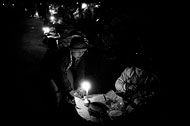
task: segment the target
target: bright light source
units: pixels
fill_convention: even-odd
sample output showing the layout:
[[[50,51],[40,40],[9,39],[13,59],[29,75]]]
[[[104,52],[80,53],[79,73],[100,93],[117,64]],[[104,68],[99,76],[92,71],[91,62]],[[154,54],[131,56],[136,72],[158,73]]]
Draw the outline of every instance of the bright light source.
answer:
[[[58,13],[54,10],[56,9],[51,9],[49,10],[50,14],[56,14]]]
[[[101,5],[95,5],[96,9],[97,8]]]
[[[87,4],[86,3],[82,3],[81,9],[82,8],[83,9],[87,9]]]
[[[50,16],[50,20],[53,21],[55,20],[55,17],[54,16]]]
[[[86,92],[88,96],[88,92],[90,88],[90,82],[86,81],[84,81],[81,83],[82,89],[84,89]]]
[[[34,15],[34,17],[39,18],[39,14],[37,10]]]
[[[44,27],[41,29],[45,32],[43,33],[49,33],[50,32],[50,28],[48,27]]]
[[[90,89],[90,82],[86,81],[83,81],[81,84],[83,89],[88,90]]]

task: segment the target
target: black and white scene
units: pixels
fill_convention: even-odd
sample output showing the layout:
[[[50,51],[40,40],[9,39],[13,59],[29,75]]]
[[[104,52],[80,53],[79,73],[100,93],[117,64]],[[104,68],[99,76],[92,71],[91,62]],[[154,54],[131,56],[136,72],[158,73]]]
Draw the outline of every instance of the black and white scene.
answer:
[[[8,116],[20,124],[26,125],[33,124],[60,126],[74,125],[85,126],[107,126],[124,125],[128,126],[135,125],[148,125],[163,124],[168,119],[166,104],[166,99],[167,89],[162,85],[161,76],[161,65],[160,61],[161,57],[160,51],[161,51],[158,39],[159,35],[155,21],[158,17],[159,8],[152,6],[137,3],[132,5],[127,2],[103,0],[28,0],[23,1],[19,0],[0,0],[0,6],[2,14],[3,38],[6,38],[1,43],[6,44],[1,47],[5,49],[8,54],[7,59],[10,63],[11,68],[8,81],[10,80],[15,87],[13,96],[14,98],[10,105],[14,111]]]

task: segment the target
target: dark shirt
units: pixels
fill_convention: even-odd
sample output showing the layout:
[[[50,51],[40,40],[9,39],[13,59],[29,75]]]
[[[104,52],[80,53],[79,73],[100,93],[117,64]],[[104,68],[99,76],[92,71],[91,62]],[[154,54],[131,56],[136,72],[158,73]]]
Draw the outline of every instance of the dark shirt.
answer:
[[[85,53],[80,59],[76,61],[74,57],[73,60],[72,65],[70,69],[72,73],[73,77],[73,81],[74,85],[73,83],[75,89],[77,89],[80,85],[80,80],[84,79],[85,77],[85,65],[86,67],[85,58]]]
[[[70,50],[67,48],[65,48],[61,50],[53,50],[47,51],[44,57],[43,64],[44,72],[45,70],[46,79],[53,80],[58,88],[58,91],[65,92],[69,92],[72,90],[73,90],[79,86],[79,83],[80,79],[84,77],[85,66],[84,61],[84,55],[79,61],[75,62],[75,58],[74,60],[73,56],[71,60]],[[73,81],[69,80],[68,76],[68,72],[70,72],[70,70],[72,74],[71,74]]]

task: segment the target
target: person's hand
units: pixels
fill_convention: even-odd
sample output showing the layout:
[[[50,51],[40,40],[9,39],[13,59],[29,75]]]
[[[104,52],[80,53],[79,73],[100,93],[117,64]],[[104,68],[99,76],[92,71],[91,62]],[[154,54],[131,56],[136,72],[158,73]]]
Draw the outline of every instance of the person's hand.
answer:
[[[86,91],[80,88],[76,89],[78,90],[75,90],[74,96],[81,98],[82,98],[86,95]]]
[[[71,104],[75,105],[75,101],[74,97],[67,97],[66,101]]]
[[[71,90],[69,93],[70,95],[74,97],[75,90]]]
[[[71,104],[75,105],[74,92],[76,91],[72,90],[71,90],[66,98],[66,101]]]

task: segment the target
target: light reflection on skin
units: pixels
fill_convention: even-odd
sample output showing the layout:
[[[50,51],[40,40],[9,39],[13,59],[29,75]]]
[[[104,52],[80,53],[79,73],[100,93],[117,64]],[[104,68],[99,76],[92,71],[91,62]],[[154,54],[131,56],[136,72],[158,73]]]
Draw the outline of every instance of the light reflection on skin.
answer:
[[[77,60],[79,60],[83,55],[87,49],[72,49],[71,52],[72,56]]]

